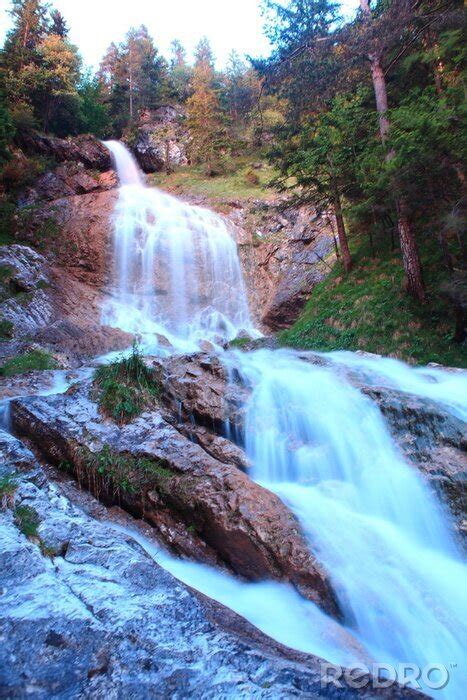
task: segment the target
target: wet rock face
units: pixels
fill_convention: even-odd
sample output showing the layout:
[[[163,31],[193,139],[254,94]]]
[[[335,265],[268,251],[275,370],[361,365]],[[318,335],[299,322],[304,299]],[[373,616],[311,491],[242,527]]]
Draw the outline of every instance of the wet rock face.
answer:
[[[462,522],[466,515],[467,461],[467,427],[464,421],[454,415],[440,404],[429,399],[385,388],[367,387],[363,391],[376,401],[395,439],[405,454],[420,470],[437,493],[447,504],[458,521],[462,530],[466,527]]]
[[[332,590],[325,574],[313,556],[300,532],[298,523],[278,497],[252,482],[237,466],[219,461],[185,437],[168,422],[159,410],[148,412],[123,428],[101,417],[97,405],[90,399],[88,383],[83,385],[67,395],[14,400],[10,417],[15,431],[29,438],[45,456],[55,464],[69,464],[81,482],[108,502],[118,499],[127,510],[151,523],[165,540],[178,551],[212,562],[219,561],[237,573],[251,579],[272,578],[291,581],[308,597],[333,615],[338,613]],[[103,449],[111,451],[115,464],[133,459],[136,471],[146,468],[146,476],[136,489],[120,489],[118,483],[101,483],[95,470],[90,472],[86,462],[92,454],[100,455]]]
[[[226,368],[216,355],[209,355],[205,353],[197,353],[191,355],[173,356],[157,363],[163,376],[164,390],[164,399],[175,415],[179,414],[181,419],[190,422],[194,421],[218,432],[224,433],[232,429],[241,432],[243,425],[243,407],[248,394],[247,389],[238,382],[230,379]]]
[[[189,138],[187,130],[183,125],[184,117],[184,111],[180,108],[169,105],[164,105],[153,111],[147,110],[141,114],[136,140],[131,144],[134,153],[142,170],[146,173],[153,173],[172,166],[182,166],[188,164],[187,149]]]
[[[48,263],[44,257],[29,247],[21,245],[0,246],[0,269],[2,278],[0,282],[0,317],[12,324],[11,334],[19,338],[29,335],[50,322],[53,316],[52,304],[46,290],[50,282],[50,272]]]
[[[14,438],[0,431],[0,474],[17,473],[16,505],[33,507],[39,518],[37,537],[28,540],[19,530],[10,507],[0,512],[0,583],[2,590],[0,613],[2,640],[0,647],[0,686],[5,697],[23,697],[28,695],[45,700],[54,697],[131,697],[136,698],[181,697],[317,697],[321,695],[320,660],[313,656],[294,652],[266,637],[232,612],[180,583],[164,570],[131,538],[88,514],[99,509],[91,504],[83,511],[81,494],[70,485],[63,486],[50,481],[29,451]],[[417,693],[399,688],[369,690],[345,687],[333,690],[333,697],[420,697]]]

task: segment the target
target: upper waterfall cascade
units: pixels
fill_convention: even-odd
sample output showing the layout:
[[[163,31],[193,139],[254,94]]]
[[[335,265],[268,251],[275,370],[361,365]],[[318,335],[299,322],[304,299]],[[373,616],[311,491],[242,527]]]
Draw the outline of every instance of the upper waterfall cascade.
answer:
[[[199,340],[231,340],[242,330],[253,331],[236,244],[222,218],[204,208],[189,205],[154,188],[146,187],[133,157],[120,142],[109,141],[105,144],[111,151],[121,186],[114,219],[114,268],[111,300],[103,309],[103,323],[143,336],[145,345],[161,333],[176,347],[193,350]]]

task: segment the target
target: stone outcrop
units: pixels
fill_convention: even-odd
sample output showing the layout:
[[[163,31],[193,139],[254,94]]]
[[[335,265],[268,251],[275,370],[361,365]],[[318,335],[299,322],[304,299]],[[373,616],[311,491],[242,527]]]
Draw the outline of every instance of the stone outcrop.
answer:
[[[118,184],[116,175],[114,171],[102,172],[86,170],[82,162],[66,162],[38,177],[33,186],[21,194],[20,201],[21,206],[30,206],[45,201],[52,201],[57,199],[107,190],[115,188]]]
[[[0,616],[2,639],[0,650],[0,685],[2,696],[46,698],[71,697],[131,697],[139,699],[154,697],[228,697],[317,697],[322,694],[319,658],[293,651],[268,638],[231,611],[180,583],[161,567],[128,535],[115,530],[97,504],[67,484],[53,483],[24,445],[0,430],[0,477],[16,473],[17,487],[13,505],[32,508],[38,517],[37,536],[28,539],[20,530],[11,508],[0,510],[0,573],[2,589]],[[399,688],[353,689],[345,684],[341,689],[333,689],[333,698],[379,698],[422,697],[416,692]]]
[[[298,523],[278,497],[254,483],[235,465],[220,462],[175,429],[159,410],[148,411],[126,426],[120,427],[101,416],[97,404],[91,399],[89,383],[85,383],[63,395],[20,399],[12,401],[11,418],[14,431],[32,441],[46,458],[56,464],[68,464],[81,481],[108,502],[118,501],[130,512],[152,524],[164,540],[178,551],[195,556],[208,561],[219,561],[235,572],[250,579],[274,578],[293,582],[301,592],[329,612],[337,615],[337,608],[332,590],[325,574],[313,556],[300,532]],[[134,463],[133,473],[137,473],[138,485],[129,489],[121,488],[120,482],[100,480],[96,469],[89,466],[93,455],[101,455],[103,448],[113,464]],[[133,477],[127,474],[121,482]]]
[[[132,343],[132,336],[119,330],[102,326],[100,320],[103,296],[98,289],[80,282],[65,269],[50,264],[45,257],[28,246],[20,245],[0,246],[0,270],[2,274],[0,301],[0,319],[10,324],[9,333],[11,340],[0,344],[0,358],[26,351],[32,346],[38,345],[51,351],[64,367],[75,366],[87,358],[113,350],[126,348]]]
[[[83,135],[64,139],[40,133],[32,130],[28,131],[21,130],[16,137],[16,142],[25,153],[33,155],[41,155],[51,157],[58,163],[67,162],[75,162],[83,164],[87,168],[102,171],[107,171],[111,169],[111,160],[109,151],[100,140],[91,135]]]
[[[189,141],[188,133],[183,124],[185,117],[183,109],[179,107],[170,105],[164,105],[153,111],[147,110],[141,114],[137,130],[137,135],[130,145],[137,159],[142,170],[146,173],[151,173],[176,166],[188,165],[187,148]]]
[[[246,206],[240,203],[232,208],[229,219],[234,225],[234,234],[237,240],[252,311],[260,325],[267,331],[285,328],[294,322],[317,284],[329,274],[335,258],[335,240],[331,221],[326,215],[318,216],[312,208],[307,206],[285,208],[286,202],[280,198],[269,201],[258,201]]]

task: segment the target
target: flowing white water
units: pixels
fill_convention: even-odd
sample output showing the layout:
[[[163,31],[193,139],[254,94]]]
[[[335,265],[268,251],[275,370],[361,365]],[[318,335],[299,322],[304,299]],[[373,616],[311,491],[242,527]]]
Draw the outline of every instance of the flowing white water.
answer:
[[[123,145],[113,140],[105,143],[111,151],[121,185],[114,223],[115,263],[112,298],[103,311],[103,322],[142,336],[145,344],[153,345],[156,334],[161,334],[168,338],[175,347],[185,350],[195,348],[201,339],[216,341],[233,339],[241,329],[251,331],[252,327],[246,293],[235,243],[221,217],[205,209],[188,205],[154,188],[145,187],[133,158]]]
[[[253,466],[253,477],[280,496],[298,516],[312,548],[329,573],[345,617],[345,630],[286,586],[271,583],[247,584],[204,566],[159,555],[159,561],[180,579],[231,607],[273,637],[293,647],[320,655],[336,663],[350,663],[362,657],[354,638],[364,647],[363,657],[390,664],[445,665],[451,678],[445,690],[435,692],[456,700],[463,695],[462,674],[466,661],[464,649],[467,585],[465,569],[450,529],[449,517],[413,467],[408,466],[399,453],[375,404],[329,367],[316,367],[285,351],[260,351],[249,354],[224,355],[227,366],[237,368],[253,389],[247,409],[246,449]],[[156,190],[144,187],[133,159],[119,143],[109,142],[122,186],[115,216],[115,268],[113,297],[104,313],[103,321],[143,336],[147,348],[157,332],[167,336],[176,349],[191,350],[203,339],[233,338],[241,328],[252,330],[236,247],[222,220],[206,210],[184,204]],[[331,353],[325,357],[358,373],[368,382],[434,399],[461,419],[467,417],[467,374],[430,368],[413,369],[397,361],[348,353]]]
[[[411,367],[396,359],[342,351],[336,351],[322,355],[337,364],[341,364],[357,371],[367,384],[376,385],[395,389],[431,399],[444,405],[454,414],[463,420],[467,420],[467,372],[459,369],[446,369],[433,366],[425,367]]]
[[[374,659],[388,664],[413,663],[423,667],[436,662],[450,670],[451,679],[443,694],[458,699],[462,692],[462,670],[466,663],[467,575],[447,523],[447,517],[414,468],[406,464],[398,452],[375,404],[333,372],[332,368],[317,367],[299,360],[291,351],[263,351],[248,354],[238,353],[236,359],[245,378],[254,388],[247,409],[246,451],[253,464],[253,477],[281,497],[297,515],[314,551],[330,574],[347,623]]]

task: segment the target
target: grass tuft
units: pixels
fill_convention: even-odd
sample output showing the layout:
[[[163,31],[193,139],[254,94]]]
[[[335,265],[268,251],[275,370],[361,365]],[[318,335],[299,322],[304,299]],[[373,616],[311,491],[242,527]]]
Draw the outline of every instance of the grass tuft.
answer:
[[[14,500],[15,494],[18,488],[18,483],[15,474],[9,474],[0,478],[0,502],[2,511],[8,508],[13,508],[14,504]]]
[[[122,424],[130,421],[160,398],[161,388],[154,371],[147,367],[138,348],[134,345],[132,353],[129,357],[120,359],[98,368],[94,375],[95,384],[100,389],[99,402],[102,411],[114,419],[118,423]]]
[[[20,505],[15,508],[14,515],[15,522],[22,533],[29,538],[36,538],[38,527],[40,523],[40,519],[38,514],[35,509],[30,506],[24,505],[25,506]]]

